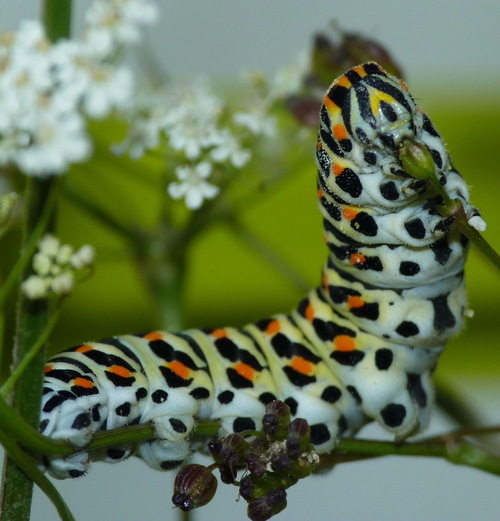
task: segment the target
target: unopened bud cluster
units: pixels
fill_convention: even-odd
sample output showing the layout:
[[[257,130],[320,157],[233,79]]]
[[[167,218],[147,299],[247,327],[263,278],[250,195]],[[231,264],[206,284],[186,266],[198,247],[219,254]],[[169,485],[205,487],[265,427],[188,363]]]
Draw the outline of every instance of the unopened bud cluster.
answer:
[[[22,291],[28,298],[33,300],[47,298],[53,295],[61,296],[69,294],[74,286],[76,273],[80,270],[91,267],[95,256],[94,248],[86,244],[76,251],[69,244],[62,244],[54,235],[45,235],[39,242],[37,251],[33,257],[32,264],[33,273],[21,285]]]
[[[298,418],[291,421],[289,407],[282,402],[272,401],[266,408],[266,413],[262,421],[263,426],[262,431],[250,441],[246,440],[245,432],[231,434],[224,438],[214,438],[208,444],[208,449],[215,463],[208,468],[200,465],[188,465],[181,470],[176,479],[173,503],[185,511],[208,503],[215,494],[216,488],[212,471],[218,468],[222,482],[239,486],[239,495],[248,502],[247,515],[253,521],[264,521],[282,511],[286,506],[286,489],[295,484],[298,480],[311,474],[319,460],[310,443],[310,429],[306,420]],[[237,481],[237,473],[241,470],[245,470],[243,479]]]

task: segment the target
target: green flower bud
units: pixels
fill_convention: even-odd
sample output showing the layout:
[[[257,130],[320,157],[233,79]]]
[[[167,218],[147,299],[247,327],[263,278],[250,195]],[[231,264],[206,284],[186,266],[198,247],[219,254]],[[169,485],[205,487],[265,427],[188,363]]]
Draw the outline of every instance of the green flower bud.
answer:
[[[431,179],[435,179],[435,163],[433,158],[427,147],[421,143],[412,139],[405,139],[399,151],[399,158],[404,169],[410,176],[421,179]]]

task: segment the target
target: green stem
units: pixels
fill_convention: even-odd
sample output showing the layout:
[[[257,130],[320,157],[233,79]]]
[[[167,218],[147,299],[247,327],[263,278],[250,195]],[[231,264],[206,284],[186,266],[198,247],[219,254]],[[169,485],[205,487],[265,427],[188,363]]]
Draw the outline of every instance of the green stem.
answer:
[[[7,456],[4,463],[4,471],[1,502],[2,521],[24,521],[29,519],[30,513],[33,482],[15,463],[11,458]],[[13,363],[16,367],[28,353],[45,329],[49,315],[49,304],[46,300],[32,301],[20,293],[19,299],[15,338],[13,354]],[[12,399],[13,408],[27,423],[34,427],[38,425],[39,417],[43,375],[43,367],[45,360],[45,349],[40,349],[27,366],[14,388]],[[34,178],[29,178],[27,183],[26,196],[26,211],[23,243],[28,246],[30,238],[37,227],[40,217],[43,216],[49,195],[54,188],[54,181]],[[25,269],[25,278],[31,273],[31,269]],[[50,218],[47,218],[47,228],[51,226]]]
[[[62,38],[68,38],[71,32],[71,20],[72,0],[43,0],[42,17],[46,33],[48,37],[52,42]]]
[[[23,249],[19,258],[10,272],[5,282],[0,290],[0,310],[3,309],[5,301],[14,285],[19,282],[22,273],[26,271],[28,264],[31,260],[37,246],[37,244],[43,233],[47,230],[49,221],[51,217],[57,193],[57,189],[54,188],[49,194],[46,202],[43,208],[39,218]],[[57,179],[54,183],[57,184]]]
[[[0,511],[1,521],[28,521],[30,516],[34,475],[26,474],[19,465],[20,459],[16,457],[16,462],[8,455],[4,463]],[[43,376],[43,367],[45,360],[45,349],[41,348],[33,357],[15,386],[12,398],[14,410],[33,427],[38,426]],[[21,294],[19,300],[15,343],[13,353],[13,361],[16,366],[28,353],[46,327],[49,314],[49,301],[31,301]],[[53,179],[28,178],[26,193],[26,211],[23,242],[26,247],[42,216],[55,184]],[[43,0],[43,19],[48,37],[53,41],[60,38],[69,36],[71,20],[71,0]],[[47,218],[46,230],[53,229],[53,210]],[[41,482],[51,498],[58,497]],[[61,504],[61,512],[66,511],[64,503]],[[29,274],[30,270],[26,268],[25,275]],[[72,519],[70,513],[65,519]]]
[[[36,341],[12,372],[11,374],[4,384],[0,389],[0,394],[2,397],[6,397],[33,359],[44,345],[53,329],[59,317],[59,313],[56,311],[50,315],[47,323],[44,329],[40,334]]]
[[[46,455],[53,454],[69,455],[73,453],[74,449],[66,442],[57,440],[53,440],[41,434],[27,422],[18,416],[16,412],[0,397],[0,416],[2,420],[2,430],[18,443],[33,452]]]
[[[18,469],[23,472],[26,478],[37,484],[39,487],[53,503],[62,521],[75,521],[75,520],[68,507],[56,489],[37,467],[32,457],[24,452],[11,437],[2,430],[0,430],[0,442],[4,447],[10,458],[15,462]],[[18,511],[16,503],[23,502],[21,501],[14,501],[8,504],[3,512],[3,516],[7,519],[14,519]]]

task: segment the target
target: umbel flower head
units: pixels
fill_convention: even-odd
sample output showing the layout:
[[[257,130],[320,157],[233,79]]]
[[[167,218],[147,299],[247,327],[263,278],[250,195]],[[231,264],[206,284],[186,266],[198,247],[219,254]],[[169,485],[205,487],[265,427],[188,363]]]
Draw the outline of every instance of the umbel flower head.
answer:
[[[52,295],[63,296],[70,293],[75,283],[75,277],[78,271],[92,266],[95,255],[94,248],[86,244],[76,251],[69,244],[62,244],[55,236],[48,234],[39,241],[37,253],[33,256],[32,265],[34,273],[27,278],[21,285],[22,292],[30,299],[34,300],[47,298]]]
[[[132,74],[128,67],[113,64],[108,60],[122,45],[137,41],[140,27],[154,21],[156,11],[148,0],[95,0],[87,13],[83,36],[78,39],[50,42],[40,22],[29,20],[22,22],[17,32],[0,35],[0,165],[15,165],[23,174],[35,176],[59,175],[65,173],[71,164],[87,160],[92,150],[91,140],[86,130],[85,117],[100,118],[107,116],[113,109],[120,108],[129,103],[133,92]]]

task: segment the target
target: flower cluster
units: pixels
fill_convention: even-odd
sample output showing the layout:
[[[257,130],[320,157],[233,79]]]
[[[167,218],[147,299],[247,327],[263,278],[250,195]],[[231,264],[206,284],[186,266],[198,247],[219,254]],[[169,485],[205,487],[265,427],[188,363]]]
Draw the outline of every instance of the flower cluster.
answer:
[[[253,137],[274,135],[275,129],[274,119],[261,104],[257,104],[249,110],[231,112],[213,92],[205,80],[198,78],[189,83],[169,84],[160,92],[137,102],[130,112],[131,126],[127,139],[116,149],[119,153],[128,150],[131,156],[136,158],[140,157],[148,150],[158,147],[163,137],[166,141],[168,157],[176,162],[175,173],[176,179],[168,184],[168,194],[174,199],[184,199],[186,206],[192,210],[200,208],[205,200],[214,198],[221,191],[218,186],[207,181],[215,171],[226,167],[232,170],[243,168],[251,158],[251,151],[244,145]]]
[[[57,238],[51,235],[46,235],[39,241],[37,253],[33,257],[32,266],[34,274],[28,277],[21,285],[22,291],[28,298],[33,300],[47,298],[51,295],[56,295],[60,296],[69,294],[75,284],[75,275],[78,271],[92,266],[95,254],[93,246],[85,245],[76,251],[68,244],[61,244]]]
[[[120,107],[130,99],[133,91],[132,75],[129,69],[123,66],[111,65],[107,60],[120,45],[137,40],[138,27],[154,20],[155,12],[147,0],[95,0],[88,12],[83,36],[79,39],[50,42],[46,36],[42,25],[37,21],[24,21],[17,32],[0,35],[0,165],[14,164],[26,175],[44,176],[64,173],[71,164],[85,160],[91,152],[91,142],[85,128],[85,117],[102,118],[115,108]]]
[[[310,443],[310,429],[306,420],[297,418],[291,422],[289,406],[279,401],[274,401],[266,406],[266,413],[262,420],[263,428],[251,442],[246,441],[244,433],[233,433],[222,439],[216,437],[208,443],[208,450],[216,463],[208,467],[196,464],[186,465],[176,477],[172,500],[174,505],[185,511],[206,505],[214,496],[218,487],[212,472],[217,467],[223,483],[239,485],[239,495],[248,502],[247,515],[253,521],[265,521],[286,508],[286,489],[295,484],[298,480],[308,476],[313,472],[319,460]],[[246,474],[239,482],[236,481],[237,471],[244,469]]]

